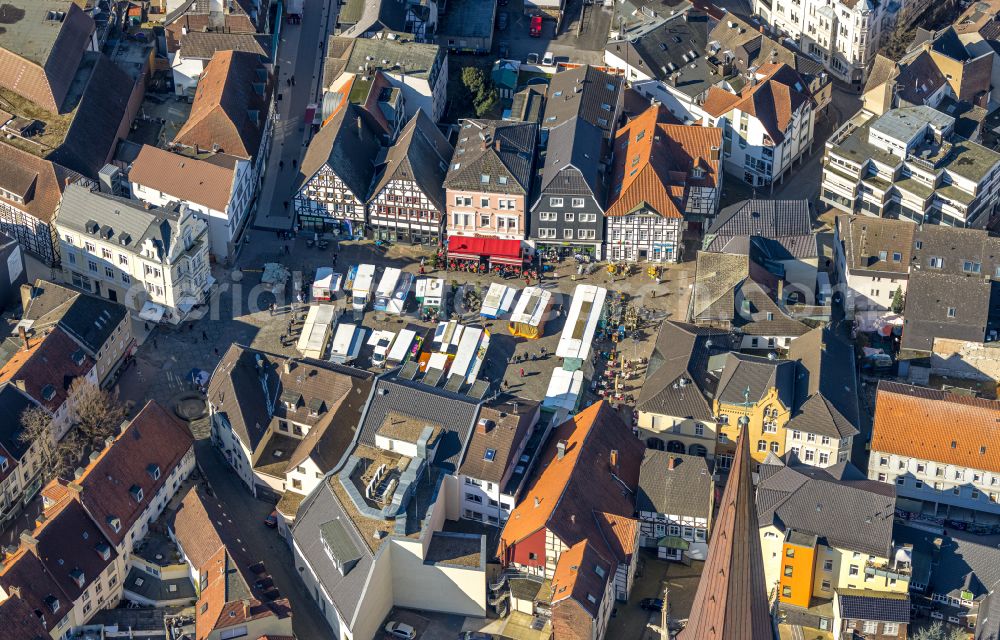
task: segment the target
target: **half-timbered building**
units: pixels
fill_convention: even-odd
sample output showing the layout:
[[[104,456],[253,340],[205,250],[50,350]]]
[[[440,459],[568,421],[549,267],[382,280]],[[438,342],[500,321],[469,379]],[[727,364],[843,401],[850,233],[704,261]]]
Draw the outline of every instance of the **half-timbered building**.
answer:
[[[369,224],[375,238],[394,242],[401,241],[439,244],[444,238],[446,215],[444,180],[453,151],[451,145],[424,111],[419,110],[405,127],[396,143],[389,149],[385,167],[376,180],[369,203]]]
[[[608,258],[612,260],[666,262],[676,262],[679,258],[685,222],[700,223],[714,214],[719,200],[721,129],[674,124],[674,119],[664,107],[655,104],[620,130],[614,145],[614,177],[606,213]]]
[[[320,130],[311,141],[302,162],[295,195],[293,199],[297,220],[302,230],[318,232],[330,231],[351,237],[361,236],[365,233],[366,205],[382,147],[387,134],[368,112],[354,104],[346,104]]]

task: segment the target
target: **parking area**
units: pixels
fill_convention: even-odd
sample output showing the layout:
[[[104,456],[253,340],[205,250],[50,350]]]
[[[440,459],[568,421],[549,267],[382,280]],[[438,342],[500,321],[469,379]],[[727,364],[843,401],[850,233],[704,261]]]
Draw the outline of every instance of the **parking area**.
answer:
[[[474,626],[470,627],[465,626],[466,618],[461,616],[394,608],[390,612],[382,626],[382,636],[387,640],[398,640],[392,635],[384,631],[386,624],[390,622],[401,622],[414,628],[417,640],[455,640],[463,630],[479,628]],[[470,619],[473,623],[476,619]]]
[[[508,45],[510,58],[525,61],[529,54],[534,53],[541,59],[546,52],[552,52],[558,61],[571,61],[575,63],[603,64],[603,53],[612,17],[612,9],[599,4],[584,4],[585,0],[567,0],[566,14],[557,32],[555,20],[544,19],[540,37],[529,36],[530,16],[525,14],[522,0],[509,0],[508,4],[500,6],[498,10],[508,13],[508,25],[506,29],[497,33],[494,39],[494,52],[498,52],[501,41]]]
[[[702,562],[693,562],[691,566],[658,559],[654,550],[642,549],[640,553],[640,561],[631,595],[627,603],[617,603],[617,613],[610,622],[607,633],[607,638],[629,638],[637,640],[655,640],[660,638],[660,613],[641,609],[640,602],[645,598],[663,598],[664,586],[669,585],[669,598],[668,602],[671,628],[678,629],[689,616],[694,596],[703,566]]]

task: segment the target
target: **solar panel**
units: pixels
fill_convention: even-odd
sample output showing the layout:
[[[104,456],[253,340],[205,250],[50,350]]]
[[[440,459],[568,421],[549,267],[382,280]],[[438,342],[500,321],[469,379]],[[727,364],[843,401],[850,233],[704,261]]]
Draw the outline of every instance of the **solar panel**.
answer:
[[[414,360],[410,360],[403,365],[398,374],[399,378],[412,381],[416,376],[419,369],[419,363]]]
[[[458,393],[461,388],[464,381],[463,376],[455,374],[450,376],[447,381],[444,388],[449,391],[454,393]]]

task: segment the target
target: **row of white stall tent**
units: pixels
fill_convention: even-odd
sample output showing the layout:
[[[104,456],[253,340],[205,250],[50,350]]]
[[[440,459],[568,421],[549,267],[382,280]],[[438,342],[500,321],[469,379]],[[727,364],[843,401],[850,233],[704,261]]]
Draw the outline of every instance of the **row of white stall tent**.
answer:
[[[561,416],[572,414],[578,408],[584,385],[583,364],[590,358],[594,338],[600,323],[608,293],[606,289],[592,285],[577,285],[573,295],[556,351],[556,356],[564,359],[562,365],[554,369],[541,408]]]
[[[449,377],[459,375],[469,384],[474,383],[484,362],[489,347],[491,336],[489,331],[478,327],[463,325],[454,320],[439,323],[432,338],[432,347],[436,350],[431,355],[427,363],[428,369],[448,370]]]

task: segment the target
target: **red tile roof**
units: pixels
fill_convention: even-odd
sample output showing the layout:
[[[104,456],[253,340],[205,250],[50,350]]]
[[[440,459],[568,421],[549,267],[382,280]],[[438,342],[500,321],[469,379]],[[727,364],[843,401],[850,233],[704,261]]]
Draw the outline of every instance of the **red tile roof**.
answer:
[[[606,216],[624,216],[644,205],[654,210],[662,216],[675,218],[682,217],[686,198],[686,186],[716,186],[718,178],[721,143],[721,129],[675,124],[675,120],[663,106],[653,105],[618,131],[614,145],[614,177],[612,184],[616,186],[611,196]],[[697,178],[692,175],[692,169],[699,169],[703,174]]]
[[[220,212],[226,211],[233,188],[236,173],[231,169],[214,163],[196,159],[174,153],[149,145],[144,145],[133,162],[129,174],[130,181],[181,199],[203,205]]]
[[[759,120],[775,144],[780,144],[791,122],[793,114],[804,104],[814,102],[808,89],[808,85],[794,69],[782,63],[761,65],[756,72],[755,84],[745,86],[739,94],[733,94],[717,87],[711,87],[702,108],[714,117],[718,117],[735,109],[750,114]]]
[[[88,465],[83,476],[76,481],[82,488],[81,497],[83,504],[102,530],[115,545],[120,544],[147,507],[165,484],[174,468],[178,466],[186,453],[192,449],[193,439],[187,426],[156,402],[149,401],[110,446],[103,451],[98,459]],[[134,486],[142,490],[143,498],[138,502],[132,494]],[[120,528],[116,534],[110,523],[113,518],[120,520]]]
[[[46,512],[48,519],[32,534],[37,541],[37,554],[47,571],[59,585],[64,593],[73,601],[80,597],[93,580],[101,575],[104,570],[117,559],[118,554],[96,526],[77,499],[64,501],[59,509]],[[82,586],[76,579],[77,572],[82,575]]]
[[[5,558],[3,566],[0,570],[0,585],[7,593],[15,589],[33,611],[40,612],[47,628],[55,629],[60,621],[71,611],[72,602],[60,587],[46,571],[43,565],[36,555],[22,545],[14,555]],[[58,611],[52,612],[53,602],[58,602]]]
[[[882,380],[879,384],[876,400],[871,450],[998,473],[1000,469],[1000,401],[976,398]]]
[[[269,111],[270,78],[259,55],[246,52],[229,50],[216,52],[202,74],[198,84],[189,117],[175,137],[174,142],[186,146],[208,150],[217,144],[222,152],[243,158],[254,158],[259,151]]]
[[[567,546],[572,546],[586,540],[614,563],[625,562],[634,542],[628,542],[628,527],[624,524],[634,513],[634,499],[644,447],[631,433],[612,407],[603,401],[587,408],[555,429],[549,443],[539,460],[538,472],[508,520],[501,535],[501,555],[518,542],[545,527]],[[566,442],[565,453],[562,459],[558,459],[557,444],[560,440]],[[617,456],[617,465],[612,469],[611,458],[613,450]],[[613,539],[608,537],[609,531],[614,533]]]
[[[0,640],[48,640],[52,637],[43,625],[39,616],[35,614],[31,606],[19,597],[15,595],[0,603],[0,619],[3,623],[0,627]]]
[[[94,362],[75,341],[59,328],[55,327],[46,335],[40,339],[32,339],[27,349],[22,346],[0,370],[0,383],[12,381],[19,387],[22,383],[25,392],[38,403],[53,412],[66,400],[72,382],[77,378],[86,375],[94,367]]]

